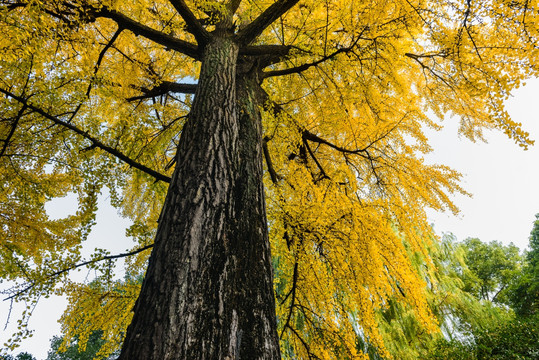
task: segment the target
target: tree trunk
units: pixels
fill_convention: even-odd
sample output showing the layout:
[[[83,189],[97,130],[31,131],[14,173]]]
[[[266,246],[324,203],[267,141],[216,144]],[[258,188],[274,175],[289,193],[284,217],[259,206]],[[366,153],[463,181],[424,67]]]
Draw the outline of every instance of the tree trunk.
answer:
[[[216,38],[205,46],[198,86],[189,119],[182,132],[177,157],[177,164],[168,192],[147,271],[119,359],[125,360],[212,359],[280,359],[280,354],[276,326],[273,282],[262,179],[260,116],[254,95],[255,80],[252,75],[238,72],[238,46],[226,37]]]

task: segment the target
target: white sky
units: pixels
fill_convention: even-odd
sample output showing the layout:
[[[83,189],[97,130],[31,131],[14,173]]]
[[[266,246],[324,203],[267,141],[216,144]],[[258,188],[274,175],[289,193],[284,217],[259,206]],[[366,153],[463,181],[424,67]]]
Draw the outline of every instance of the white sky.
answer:
[[[435,151],[425,158],[430,162],[448,165],[464,174],[462,185],[473,197],[458,196],[454,198],[456,205],[462,210],[458,217],[448,214],[429,213],[429,217],[438,233],[453,232],[460,241],[470,237],[477,237],[484,241],[498,240],[506,244],[513,242],[522,249],[526,247],[535,216],[539,211],[539,80],[533,80],[516,92],[508,103],[508,110],[514,121],[522,123],[525,129],[538,144],[525,152],[502,134],[494,132],[486,134],[489,144],[472,142],[457,136],[457,121],[449,118],[446,122],[446,128],[440,132],[429,132]],[[25,351],[30,352],[39,360],[45,359],[52,336],[60,334],[60,327],[57,322],[67,304],[63,298],[54,297],[42,300],[36,309],[29,326],[35,330],[34,336],[24,342],[13,354]],[[100,201],[97,223],[90,237],[88,248],[100,247],[110,249],[112,253],[124,252],[128,246],[123,242],[125,229],[129,224],[127,220],[120,218],[104,196]],[[10,304],[0,301],[0,347],[15,330],[17,311],[14,307],[13,316],[7,329],[3,330]],[[60,217],[74,211],[73,201],[69,199],[58,199],[50,209],[52,217]]]
[[[526,151],[519,147],[502,133],[493,131],[485,134],[489,143],[473,143],[466,139],[457,137],[458,124],[454,119],[448,119],[442,132],[431,132],[429,136],[435,148],[434,152],[426,157],[427,161],[448,165],[464,175],[462,185],[474,197],[458,196],[454,197],[455,202],[462,212],[456,217],[451,214],[428,213],[437,233],[452,232],[460,240],[470,237],[477,237],[485,242],[498,240],[505,244],[513,243],[523,249],[528,246],[528,239],[536,213],[539,213],[539,79],[535,79],[515,92],[513,97],[506,103],[508,111],[515,122],[522,123],[524,128],[537,143]]]

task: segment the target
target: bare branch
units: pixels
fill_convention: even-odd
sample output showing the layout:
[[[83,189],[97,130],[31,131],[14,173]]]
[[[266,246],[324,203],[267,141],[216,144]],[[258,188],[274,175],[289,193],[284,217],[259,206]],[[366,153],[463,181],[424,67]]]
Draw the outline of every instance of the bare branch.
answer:
[[[281,305],[287,300],[290,295],[291,295],[291,300],[289,308],[288,316],[279,338],[282,339],[283,336],[287,328],[290,328],[290,322],[293,311],[295,304],[296,292],[298,276],[298,262],[296,261],[294,265],[293,274],[293,279],[292,286],[290,290],[284,299],[282,300]]]
[[[124,154],[117,150],[104,144],[100,141],[72,124],[64,121],[31,104],[25,99],[18,96],[0,87],[0,92],[12,98],[37,113],[55,123],[71,130],[92,142],[92,147],[97,147],[116,157],[132,167],[144,172],[158,180],[170,183],[171,178],[147,167],[133,160]]]
[[[183,0],[168,0],[174,7],[187,24],[187,30],[194,35],[199,45],[207,43],[210,39],[210,35],[195,16]]]
[[[368,149],[372,144],[364,148],[351,150],[335,145],[320,137],[314,134],[307,130],[303,130],[303,138],[310,141],[315,142],[326,145],[336,150],[344,153],[355,154],[361,153],[363,152],[367,152]]]
[[[309,140],[307,138],[303,137],[303,142],[311,157],[314,161],[318,168],[320,172],[320,178],[314,180],[315,184],[316,183],[321,180],[326,179],[331,179],[327,174],[321,164],[316,157],[307,140]],[[314,174],[313,177],[314,178]]]
[[[299,0],[279,0],[269,7],[253,21],[237,33],[237,38],[240,43],[246,45],[251,43],[268,27],[277,19],[299,2]]]

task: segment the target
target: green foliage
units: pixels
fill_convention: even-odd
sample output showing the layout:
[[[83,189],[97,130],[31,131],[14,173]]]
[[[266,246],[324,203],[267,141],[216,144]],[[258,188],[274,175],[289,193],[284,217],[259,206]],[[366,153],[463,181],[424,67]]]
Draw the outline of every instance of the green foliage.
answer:
[[[454,339],[450,340],[442,338],[435,342],[434,346],[430,353],[428,357],[429,360],[470,360],[474,353],[475,349],[473,344],[468,342],[462,342],[458,340]]]
[[[477,360],[495,359],[499,360],[522,359],[527,359],[531,360],[539,358],[539,316],[522,319],[518,317],[510,321],[500,324],[494,328],[480,331],[476,333]]]
[[[506,246],[497,241],[492,241],[489,243],[484,243],[475,238],[467,238],[460,246],[463,248],[466,260],[466,265],[462,270],[462,279],[464,283],[464,291],[468,292],[481,300],[488,300],[498,304],[506,302],[505,295],[505,291],[511,282],[520,274],[522,266],[523,260],[519,253],[519,249],[513,244]]]
[[[539,271],[539,215],[538,213],[530,237],[530,250],[525,257],[520,256],[514,245],[504,246],[497,242],[483,243],[477,239],[468,239],[458,246],[465,254],[466,262],[455,268],[462,279],[465,291],[479,301],[480,307],[487,313],[502,315],[496,320],[483,323],[482,321],[469,322],[470,328],[466,338],[446,338],[437,340],[427,356],[431,360],[484,360],[535,359],[539,358]]]
[[[520,275],[511,285],[508,290],[509,303],[518,315],[523,316],[539,315],[539,214],[537,214],[530,236],[530,250],[526,256],[526,263]]]
[[[95,357],[106,341],[102,337],[102,331],[94,331],[90,336],[88,340],[85,344],[79,343],[78,339],[73,342],[63,351],[61,349],[64,338],[62,337],[54,336],[51,340],[51,351],[50,349],[46,360],[97,360],[110,359],[114,358],[117,354],[107,357]]]
[[[20,353],[16,356],[9,355],[0,358],[2,360],[37,360],[32,355],[26,352],[22,352],[24,353]]]
[[[430,360],[513,360],[517,359],[524,360],[531,360],[539,358],[539,317],[535,316],[524,319],[518,317],[498,324],[488,329],[476,330],[472,339],[467,341],[441,339],[437,341],[433,349],[428,358]]]

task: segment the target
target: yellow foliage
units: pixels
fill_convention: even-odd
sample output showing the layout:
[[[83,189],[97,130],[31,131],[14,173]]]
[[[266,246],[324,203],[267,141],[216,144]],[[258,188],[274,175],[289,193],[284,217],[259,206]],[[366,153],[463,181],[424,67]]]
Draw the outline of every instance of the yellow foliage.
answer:
[[[436,333],[438,326],[428,305],[426,274],[435,272],[428,248],[435,239],[425,217],[425,208],[457,213],[450,194],[465,192],[459,187],[459,174],[443,165],[426,164],[421,155],[431,150],[423,128],[441,128],[444,121],[460,121],[460,133],[472,140],[482,139],[484,129],[499,129],[524,148],[534,143],[504,109],[504,100],[529,77],[537,75],[539,67],[537,1],[354,0],[340,1],[302,0],[262,32],[254,45],[287,45],[290,52],[258,73],[268,98],[262,106],[265,134],[272,164],[265,182],[275,279],[279,333],[285,358],[366,359],[368,346],[375,347],[381,355],[391,357],[380,327],[380,315],[393,300],[401,303],[427,333]],[[57,291],[69,295],[70,305],[61,320],[67,343],[77,335],[83,344],[93,330],[102,330],[109,343],[99,355],[109,354],[121,341],[140,285],[133,281],[110,283],[110,276],[88,284],[73,284],[63,271],[80,260],[81,245],[94,222],[97,197],[103,187],[109,187],[114,205],[135,223],[129,230],[134,249],[151,244],[168,186],[137,170],[91,140],[90,135],[134,161],[170,176],[176,148],[193,96],[151,92],[172,82],[196,82],[201,64],[189,55],[158,42],[147,32],[156,31],[161,38],[193,43],[197,41],[169,0],[122,1],[111,0],[5,1],[0,6],[0,189],[0,278],[21,282],[8,296],[28,300]],[[224,15],[229,1],[185,1],[210,32]],[[49,220],[45,210],[45,202],[74,191],[79,197],[79,212],[65,219]],[[276,1],[241,1],[232,19],[238,30],[245,27]],[[143,274],[148,252],[139,253],[128,261],[128,274]],[[29,104],[81,130],[78,134],[44,116]],[[109,14],[122,14],[145,28],[129,27]],[[419,258],[429,270],[419,271],[413,257]],[[8,93],[24,99],[25,105]]]

